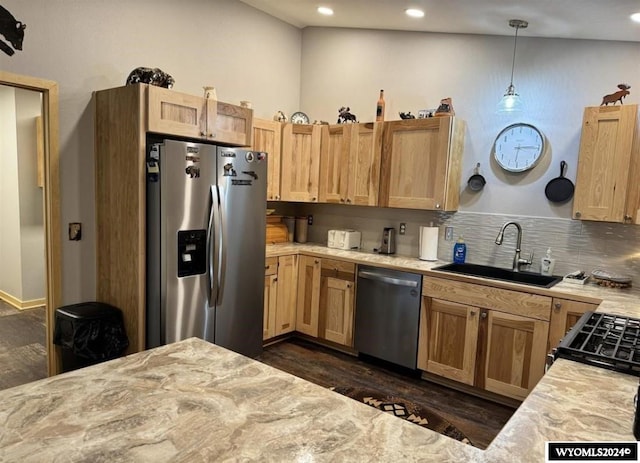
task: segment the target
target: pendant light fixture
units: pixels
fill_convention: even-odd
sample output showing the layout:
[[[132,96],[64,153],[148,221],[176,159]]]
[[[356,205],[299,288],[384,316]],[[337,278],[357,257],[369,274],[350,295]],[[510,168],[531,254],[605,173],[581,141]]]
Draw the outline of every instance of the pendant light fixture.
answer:
[[[518,30],[522,28],[523,29],[528,27],[528,22],[523,20],[515,19],[511,19],[508,24],[511,27],[515,28],[515,35],[513,55],[512,61],[511,78],[510,83],[502,99],[498,104],[497,111],[501,113],[508,112],[515,112],[523,110],[523,105],[518,93],[516,93],[513,83],[513,78],[515,65],[516,51],[517,46]]]

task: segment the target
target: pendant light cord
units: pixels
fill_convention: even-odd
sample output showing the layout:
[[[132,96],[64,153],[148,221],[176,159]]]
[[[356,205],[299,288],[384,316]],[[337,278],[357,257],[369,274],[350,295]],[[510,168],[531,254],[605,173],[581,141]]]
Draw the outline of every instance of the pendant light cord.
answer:
[[[511,78],[510,83],[510,87],[513,87],[513,81],[515,62],[517,45],[518,31],[520,27],[518,24],[517,26],[515,26],[516,31],[515,33],[514,46],[512,62]]]

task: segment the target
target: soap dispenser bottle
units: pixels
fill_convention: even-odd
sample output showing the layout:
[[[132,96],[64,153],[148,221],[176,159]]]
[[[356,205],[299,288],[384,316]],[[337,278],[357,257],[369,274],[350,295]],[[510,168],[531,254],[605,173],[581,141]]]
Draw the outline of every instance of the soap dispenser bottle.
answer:
[[[453,250],[453,262],[459,264],[464,263],[466,258],[466,245],[461,235],[458,240],[455,244]]]
[[[552,275],[554,270],[555,263],[555,259],[551,257],[551,248],[547,248],[546,256],[541,259],[541,275]]]

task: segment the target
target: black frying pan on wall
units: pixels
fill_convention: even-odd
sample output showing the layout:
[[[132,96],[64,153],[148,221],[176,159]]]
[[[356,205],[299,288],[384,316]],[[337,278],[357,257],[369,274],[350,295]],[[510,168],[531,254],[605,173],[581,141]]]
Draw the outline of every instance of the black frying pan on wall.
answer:
[[[545,195],[549,201],[559,203],[567,201],[572,198],[574,191],[574,184],[569,179],[564,176],[567,164],[563,159],[560,164],[560,176],[555,178],[548,182],[545,189]]]

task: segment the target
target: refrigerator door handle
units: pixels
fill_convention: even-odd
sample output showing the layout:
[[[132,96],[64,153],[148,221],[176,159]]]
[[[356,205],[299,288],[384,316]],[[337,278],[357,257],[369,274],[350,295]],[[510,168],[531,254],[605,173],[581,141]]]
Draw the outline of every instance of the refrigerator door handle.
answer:
[[[210,186],[210,208],[207,232],[207,272],[208,294],[208,301],[209,307],[214,307],[216,298],[215,283],[216,279],[215,277],[216,269],[215,264],[216,242],[215,238],[217,225],[215,218],[215,212],[217,209],[217,191],[215,191],[215,186]]]
[[[223,221],[224,223],[223,210],[221,203],[221,199],[224,193],[221,186],[215,186],[218,195],[217,210],[217,235],[218,241],[217,245],[218,255],[217,284],[217,291],[216,306],[221,306],[223,297],[225,282],[227,245],[226,240],[226,236],[224,232]]]

